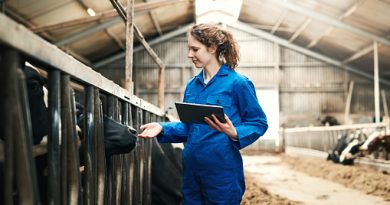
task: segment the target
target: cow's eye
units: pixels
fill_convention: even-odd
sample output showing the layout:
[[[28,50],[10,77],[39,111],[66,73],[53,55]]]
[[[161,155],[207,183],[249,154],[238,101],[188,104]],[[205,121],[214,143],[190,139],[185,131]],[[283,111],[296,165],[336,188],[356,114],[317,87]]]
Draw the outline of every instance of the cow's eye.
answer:
[[[35,92],[39,92],[42,87],[42,85],[41,85],[37,82],[30,82],[32,83],[28,83],[28,86],[31,91]]]

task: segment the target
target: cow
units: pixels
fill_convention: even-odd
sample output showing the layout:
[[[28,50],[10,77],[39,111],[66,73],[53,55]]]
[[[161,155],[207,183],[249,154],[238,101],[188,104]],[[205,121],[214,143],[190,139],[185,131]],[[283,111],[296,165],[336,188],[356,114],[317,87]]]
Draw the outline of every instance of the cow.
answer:
[[[39,73],[39,71],[30,66],[26,65],[23,71],[27,93],[28,105],[30,113],[28,121],[29,120],[31,124],[32,131],[31,135],[27,135],[32,137],[31,141],[32,145],[36,145],[40,144],[43,138],[48,134],[49,130],[49,121],[47,104],[47,100],[45,100],[45,94],[47,94],[47,90],[44,86],[45,80]],[[46,153],[42,155],[39,155],[34,158],[37,177],[38,186],[41,194],[40,197],[43,201],[45,196],[43,193],[46,193],[46,182],[44,174],[45,172],[44,170],[46,166],[47,157]],[[2,195],[3,191],[1,191],[0,198],[5,197]],[[4,176],[3,174],[0,175]]]
[[[181,161],[182,149],[174,146],[169,143],[158,143],[157,140],[153,139],[152,146],[152,159],[151,176],[152,198],[152,204],[167,205],[177,205],[181,204],[182,200],[181,186],[182,182],[182,175],[183,169]]]
[[[327,115],[323,117],[318,118],[320,119],[319,120],[322,126],[331,126],[340,125],[340,124],[336,118],[332,116],[328,115]]]
[[[348,134],[340,134],[338,137],[336,145],[332,151],[328,153],[327,161],[328,160],[330,160],[336,163],[340,163],[339,158],[343,150],[347,147],[348,143]]]
[[[389,156],[390,152],[390,135],[385,135],[374,139],[373,141],[368,144],[368,152],[369,154],[376,150],[381,150],[384,152],[384,156],[385,160],[389,160],[390,158]]]
[[[360,146],[360,150],[364,151],[368,150],[368,146],[372,141],[382,135],[381,134],[379,131],[375,131],[370,134],[369,135],[366,141]]]
[[[379,152],[384,152],[384,157],[387,161],[388,160],[390,159],[389,155],[390,153],[390,135],[385,135],[382,131],[382,133],[376,131],[370,135],[366,141],[360,148],[361,151],[369,155],[374,154],[374,155],[378,155]],[[377,158],[377,157],[378,156],[374,157]]]
[[[335,148],[328,156],[327,160],[331,160],[336,163],[340,163],[344,165],[353,165],[354,163],[354,159],[360,154],[360,150],[359,147],[363,144],[367,137],[364,132],[360,131],[362,130],[358,130],[354,133],[345,134],[340,137],[339,138]]]
[[[33,134],[33,138],[32,140],[34,145],[40,144],[44,136],[48,135],[49,127],[49,122],[47,104],[47,98],[44,97],[47,96],[47,91],[44,86],[45,82],[44,78],[40,76],[39,71],[29,66],[25,66],[24,72],[26,80],[27,89],[29,105],[30,109],[30,119],[32,127]]]

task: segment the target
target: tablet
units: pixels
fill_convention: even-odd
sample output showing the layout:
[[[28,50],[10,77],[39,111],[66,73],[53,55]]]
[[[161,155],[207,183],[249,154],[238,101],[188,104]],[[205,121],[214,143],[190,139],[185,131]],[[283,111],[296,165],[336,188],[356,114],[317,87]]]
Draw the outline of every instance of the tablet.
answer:
[[[222,106],[211,105],[201,104],[188,103],[180,102],[175,102],[175,104],[179,117],[182,122],[191,123],[203,124],[207,124],[204,119],[204,117],[208,117],[212,119],[211,116],[213,114],[217,117],[220,122],[225,123],[226,121],[224,115],[224,111]]]

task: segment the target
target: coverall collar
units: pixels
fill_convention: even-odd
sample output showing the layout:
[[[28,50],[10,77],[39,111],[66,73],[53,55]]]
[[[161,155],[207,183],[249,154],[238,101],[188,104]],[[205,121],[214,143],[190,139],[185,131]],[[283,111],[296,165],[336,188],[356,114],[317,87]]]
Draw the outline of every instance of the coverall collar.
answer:
[[[215,76],[221,76],[225,76],[229,74],[228,73],[230,69],[227,65],[228,64],[223,64],[220,68],[216,74],[206,85],[204,82],[204,70],[202,69],[200,73],[196,76],[197,80],[198,81],[203,85],[205,86],[208,85],[213,82],[216,77]]]

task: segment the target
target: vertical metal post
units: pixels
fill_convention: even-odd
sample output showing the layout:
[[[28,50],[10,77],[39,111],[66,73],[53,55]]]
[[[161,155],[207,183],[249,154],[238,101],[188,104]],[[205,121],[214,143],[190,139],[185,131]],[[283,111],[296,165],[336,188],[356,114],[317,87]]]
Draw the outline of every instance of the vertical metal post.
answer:
[[[133,192],[133,203],[136,204],[142,204],[142,189],[143,191],[142,184],[143,179],[142,170],[143,170],[142,165],[142,154],[141,156],[143,144],[143,139],[139,138],[137,142],[137,146],[136,146],[134,151],[133,151],[135,156],[134,159],[134,170],[133,187],[134,191]],[[141,124],[142,122],[141,109],[138,107],[134,107],[132,115],[133,119],[134,127],[136,127],[139,132],[140,123]]]
[[[129,153],[129,160],[128,177],[129,175],[128,184],[129,182],[128,188],[129,186],[128,191],[129,199],[128,204],[133,204],[134,200],[134,179],[135,173],[134,175],[135,154],[135,150],[137,148],[134,148],[134,150]],[[128,114],[129,118],[128,125],[132,126],[133,128],[134,124],[134,115],[133,117],[134,108],[130,103],[129,105]]]
[[[121,197],[122,177],[122,166],[123,156],[121,155],[115,155],[110,157],[113,165],[112,167],[113,169],[113,175],[114,185],[113,189],[114,195],[115,204],[121,204]],[[119,100],[115,96],[114,101],[114,119],[117,121],[121,120],[120,119]]]
[[[105,186],[106,176],[106,162],[104,142],[104,127],[103,119],[102,104],[100,100],[100,93],[98,88],[94,88],[94,131],[95,133],[93,141],[93,145],[94,145],[93,149],[94,161],[93,160],[96,175],[95,176],[96,188],[95,186],[96,200],[96,204],[101,205],[105,204],[105,190],[106,184]]]
[[[122,164],[123,162],[122,177],[121,197],[121,200],[122,204],[129,204],[130,199],[129,196],[129,190],[131,187],[129,183],[130,176],[128,171],[129,169],[129,160],[130,154],[123,154],[123,159]],[[129,105],[127,102],[123,101],[121,103],[121,113],[122,117],[121,122],[122,124],[127,125],[129,124]]]
[[[48,80],[49,91],[48,96],[48,100],[49,110],[48,108],[50,122],[48,138],[48,143],[47,147],[48,153],[48,202],[50,204],[60,204],[60,182],[59,178],[61,170],[60,167],[60,151],[59,144],[60,126],[59,128],[60,120],[60,112],[61,114],[60,105],[60,72],[57,70],[50,70],[48,74],[49,75]]]
[[[61,161],[62,179],[61,183],[62,191],[62,204],[78,204],[79,202],[80,183],[79,180],[79,165],[78,160],[79,156],[76,152],[76,132],[74,118],[75,118],[74,109],[74,105],[71,101],[73,100],[73,96],[71,96],[70,83],[70,75],[62,75],[61,80],[61,136],[62,134],[61,143]]]
[[[380,122],[380,102],[379,85],[379,65],[378,60],[379,62],[378,51],[378,45],[376,41],[374,41],[374,93],[375,111],[375,121],[376,123]]]
[[[143,185],[144,183],[143,190],[143,204],[147,205],[151,204],[151,177],[151,162],[152,158],[151,157],[152,141],[150,141],[154,139],[148,139],[144,141],[144,176]],[[143,112],[143,124],[145,124],[151,122],[151,113],[145,110]]]
[[[87,205],[96,204],[95,200],[96,192],[95,193],[96,187],[96,181],[94,180],[96,175],[96,170],[93,169],[93,162],[97,160],[95,160],[93,154],[93,138],[95,134],[94,131],[94,119],[93,115],[94,109],[94,90],[92,86],[87,86],[85,89],[85,105],[83,125],[84,129],[83,128],[84,138],[84,159],[85,163],[84,180],[84,204]]]
[[[116,189],[115,167],[114,158],[110,156],[106,156],[107,168],[107,172],[108,182],[107,186],[109,199],[109,203],[112,204],[116,204]],[[108,95],[107,98],[107,112],[106,114],[108,118],[114,119],[115,113],[115,100],[114,96],[110,95]]]
[[[19,54],[14,50],[1,46],[0,47],[0,98],[3,100],[0,100],[0,109],[6,112],[0,112],[0,136],[4,138],[4,172],[3,179],[4,177],[3,194],[2,192],[4,201],[0,202],[9,205],[14,203],[13,199],[14,183],[13,185],[14,173],[14,139],[15,131],[13,126],[15,123],[15,115],[17,108],[15,107],[16,99],[15,87],[16,83],[16,71],[19,59]]]
[[[17,101],[14,106],[18,107],[16,122],[15,121],[16,126],[20,126],[19,129],[19,133],[17,133],[13,136],[15,141],[14,146],[16,178],[17,188],[18,193],[20,196],[21,201],[28,202],[31,200],[36,204],[40,204],[38,189],[36,173],[35,163],[32,152],[32,142],[33,136],[29,106],[27,90],[26,85],[26,80],[20,69],[17,69],[18,73],[17,84]],[[32,193],[25,194],[26,191]],[[25,66],[20,64],[19,63],[20,67]]]

